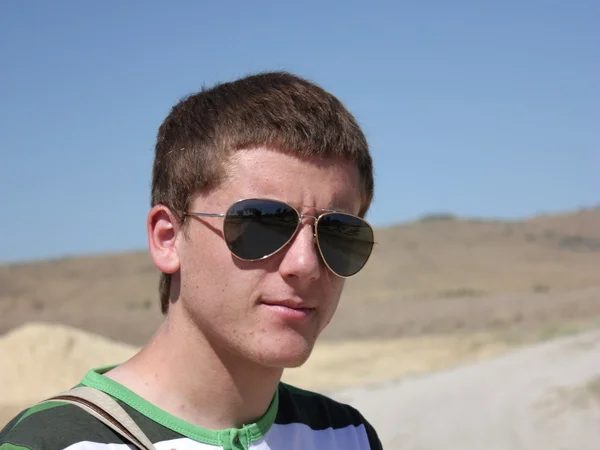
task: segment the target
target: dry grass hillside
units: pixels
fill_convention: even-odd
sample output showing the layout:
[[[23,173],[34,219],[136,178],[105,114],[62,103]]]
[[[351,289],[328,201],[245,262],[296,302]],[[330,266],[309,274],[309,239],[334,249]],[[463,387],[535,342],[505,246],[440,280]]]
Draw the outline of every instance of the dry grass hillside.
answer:
[[[474,332],[495,330],[544,333],[573,324],[600,319],[600,207],[569,214],[536,217],[528,220],[511,222],[455,219],[450,217],[431,217],[405,225],[378,230],[377,239],[379,243],[367,268],[347,284],[345,300],[334,323],[326,333],[329,338],[373,336],[387,337],[455,332]]]
[[[348,282],[339,313],[323,336],[327,341],[354,338],[386,338],[513,329],[542,333],[566,327],[600,319],[600,207],[563,215],[543,216],[516,222],[472,220],[432,216],[415,222],[377,230],[378,245],[368,266],[362,273]],[[83,257],[0,266],[0,334],[30,321],[63,323],[133,345],[142,345],[161,321],[156,297],[157,273],[146,252],[136,253]]]

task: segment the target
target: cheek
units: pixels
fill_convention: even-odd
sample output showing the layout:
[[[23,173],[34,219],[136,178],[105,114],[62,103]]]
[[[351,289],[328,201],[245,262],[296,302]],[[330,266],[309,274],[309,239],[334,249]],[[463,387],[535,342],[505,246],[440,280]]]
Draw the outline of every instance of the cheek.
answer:
[[[222,295],[230,289],[229,283],[234,277],[235,266],[231,260],[231,256],[224,243],[208,236],[197,236],[181,245],[181,274],[182,294],[195,303],[202,303],[204,299],[208,300]]]
[[[336,311],[339,304],[345,281],[346,280],[335,277],[337,278],[334,280],[330,280],[329,293],[327,300],[327,307],[324,313],[322,328],[328,325],[331,321]]]

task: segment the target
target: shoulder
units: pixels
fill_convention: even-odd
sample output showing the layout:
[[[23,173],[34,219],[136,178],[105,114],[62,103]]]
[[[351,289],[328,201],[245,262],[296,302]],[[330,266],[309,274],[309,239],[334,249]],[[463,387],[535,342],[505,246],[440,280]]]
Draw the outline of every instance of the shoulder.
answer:
[[[306,390],[284,383],[280,383],[279,390],[279,408],[275,423],[282,425],[295,423],[299,423],[307,426],[313,430],[322,430],[331,429],[335,430],[350,429],[355,429],[365,433],[371,449],[381,449],[381,444],[375,430],[370,422],[354,407],[348,404],[337,401],[326,395]]]
[[[284,383],[280,383],[279,390],[279,408],[278,421],[288,422],[305,421],[314,429],[324,429],[334,426],[335,428],[344,427],[350,425],[358,425],[364,422],[365,420],[359,411],[353,407],[335,400],[323,394],[303,389]]]
[[[44,450],[63,449],[85,441],[92,441],[101,444],[122,443],[112,432],[100,422],[76,406],[61,401],[52,401],[35,405],[22,411],[9,422],[0,432],[0,450]]]

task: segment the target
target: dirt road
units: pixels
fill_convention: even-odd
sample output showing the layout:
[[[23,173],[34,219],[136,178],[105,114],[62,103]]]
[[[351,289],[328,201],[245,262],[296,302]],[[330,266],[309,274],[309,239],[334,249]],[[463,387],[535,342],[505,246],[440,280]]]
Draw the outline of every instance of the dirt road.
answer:
[[[600,329],[576,336],[558,339],[518,351],[492,360],[393,384],[368,388],[353,389],[334,393],[334,397],[358,406],[377,428],[386,450],[438,450],[442,449],[485,450],[600,450]]]

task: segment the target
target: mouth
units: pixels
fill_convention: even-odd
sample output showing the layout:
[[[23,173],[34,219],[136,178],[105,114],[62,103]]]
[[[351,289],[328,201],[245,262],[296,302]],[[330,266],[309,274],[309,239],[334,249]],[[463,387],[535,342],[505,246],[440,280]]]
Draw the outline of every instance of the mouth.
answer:
[[[286,301],[263,301],[261,304],[269,309],[270,311],[279,316],[287,319],[298,320],[305,319],[314,315],[316,308],[308,306],[302,303],[285,300]]]

